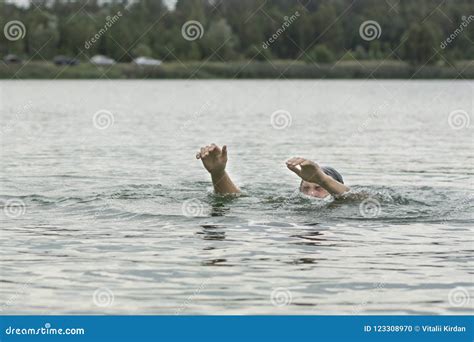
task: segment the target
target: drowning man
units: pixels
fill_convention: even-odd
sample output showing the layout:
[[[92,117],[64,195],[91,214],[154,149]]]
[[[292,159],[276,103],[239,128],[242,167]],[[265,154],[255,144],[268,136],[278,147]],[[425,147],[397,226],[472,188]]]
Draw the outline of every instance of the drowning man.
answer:
[[[330,195],[337,197],[349,191],[349,188],[344,184],[342,176],[334,169],[330,167],[321,167],[314,162],[303,158],[290,158],[286,163],[287,167],[301,178],[301,182],[299,188],[301,192],[312,197],[323,198]],[[232,181],[225,169],[227,162],[227,145],[220,148],[214,144],[200,148],[200,152],[196,153],[196,158],[201,160],[204,166],[211,175],[211,177],[216,194],[236,194],[241,193],[239,189]]]

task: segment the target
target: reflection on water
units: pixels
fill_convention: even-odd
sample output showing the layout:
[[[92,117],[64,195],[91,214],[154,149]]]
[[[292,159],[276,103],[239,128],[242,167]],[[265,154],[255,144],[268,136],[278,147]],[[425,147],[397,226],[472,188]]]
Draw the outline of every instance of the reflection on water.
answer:
[[[1,136],[2,150],[1,189],[0,194],[2,235],[0,310],[10,313],[221,314],[467,314],[473,301],[472,270],[473,207],[472,186],[473,130],[453,130],[446,121],[451,110],[471,107],[473,82],[325,81],[97,82],[55,82],[3,82],[2,122],[11,122],[25,101],[31,104],[31,112],[22,118],[30,123],[14,126]],[[298,194],[298,180],[284,167],[285,159],[299,154],[337,168],[353,190],[348,198],[321,201]],[[229,172],[244,192],[239,197],[213,196],[209,177],[194,156],[197,147],[213,142],[229,145]],[[279,108],[292,114],[292,125],[281,131],[271,127],[270,115]],[[95,128],[91,119],[100,108],[114,113],[114,124],[103,131]],[[207,101],[212,102],[196,123],[191,115]],[[378,108],[385,108],[375,117],[369,114]]]
[[[208,240],[225,240],[225,231],[222,231],[224,227],[220,227],[215,225],[201,225],[202,228],[203,229],[195,234],[201,235],[203,239]]]

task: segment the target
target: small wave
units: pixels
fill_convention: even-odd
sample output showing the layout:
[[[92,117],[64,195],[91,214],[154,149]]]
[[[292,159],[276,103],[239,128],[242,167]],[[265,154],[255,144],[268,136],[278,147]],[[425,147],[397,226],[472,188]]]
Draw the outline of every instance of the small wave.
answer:
[[[323,199],[314,198],[303,194],[297,190],[268,185],[245,189],[241,196],[219,196],[202,189],[190,191],[184,187],[179,185],[175,188],[153,183],[134,183],[119,185],[89,192],[77,189],[59,189],[46,196],[34,193],[18,196],[0,195],[0,200],[3,204],[12,199],[22,200],[27,206],[37,206],[39,210],[57,209],[76,214],[82,213],[88,217],[93,212],[104,213],[98,217],[124,216],[136,219],[155,217],[162,215],[173,215],[180,216],[183,202],[188,199],[198,199],[204,207],[204,216],[226,217],[238,221],[243,221],[257,217],[269,222],[276,221],[311,222],[325,222],[350,220],[361,221],[385,221],[389,223],[435,222],[440,223],[472,222],[474,203],[472,194],[458,189],[427,187],[412,187],[404,186],[396,187],[355,185],[347,194],[336,199],[330,196]],[[367,200],[371,200],[375,211],[370,215],[365,215],[360,206]],[[182,217],[186,221],[194,219]]]

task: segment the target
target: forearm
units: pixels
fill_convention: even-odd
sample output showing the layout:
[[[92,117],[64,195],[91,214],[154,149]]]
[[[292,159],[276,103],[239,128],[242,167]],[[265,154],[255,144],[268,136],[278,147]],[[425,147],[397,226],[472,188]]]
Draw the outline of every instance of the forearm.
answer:
[[[336,196],[341,195],[346,192],[350,190],[347,186],[335,180],[331,177],[330,176],[326,176],[319,184],[331,194],[331,195]]]
[[[211,176],[215,192],[218,194],[233,194],[240,193],[240,191],[238,187],[234,184],[229,176],[226,171],[221,172],[223,173],[211,173]]]

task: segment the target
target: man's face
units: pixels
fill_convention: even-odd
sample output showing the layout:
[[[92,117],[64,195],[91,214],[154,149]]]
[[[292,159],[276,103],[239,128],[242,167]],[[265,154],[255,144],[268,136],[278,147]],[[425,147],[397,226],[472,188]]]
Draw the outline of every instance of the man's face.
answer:
[[[329,193],[323,188],[319,185],[315,183],[305,182],[307,181],[302,181],[300,185],[300,191],[305,194],[311,196],[319,198],[323,198],[329,195]]]

